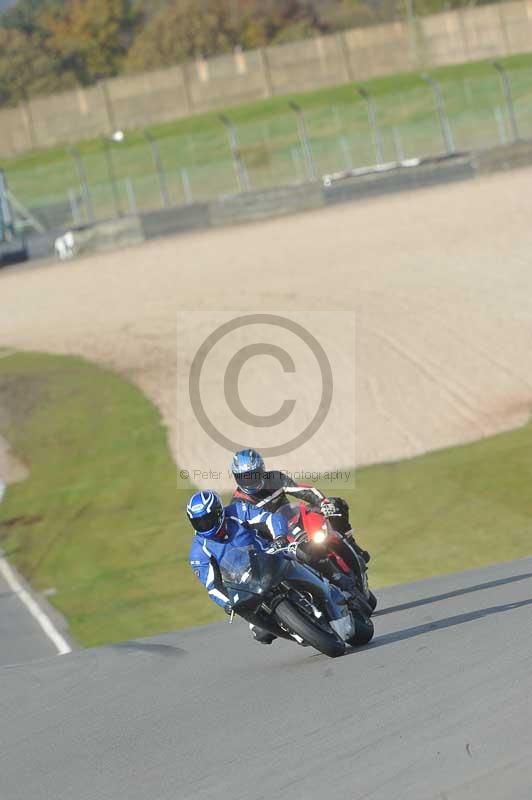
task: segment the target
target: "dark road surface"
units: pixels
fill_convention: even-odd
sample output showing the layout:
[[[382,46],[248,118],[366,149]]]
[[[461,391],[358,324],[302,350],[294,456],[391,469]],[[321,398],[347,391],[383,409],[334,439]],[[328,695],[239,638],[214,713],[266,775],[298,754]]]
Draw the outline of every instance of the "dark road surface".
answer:
[[[16,664],[56,655],[57,649],[22,603],[16,593],[10,587],[1,573],[0,575],[0,668],[7,664]],[[1,796],[2,782],[0,777],[0,798]],[[2,696],[2,690],[0,686],[0,696]]]
[[[382,612],[375,617],[376,638],[369,647],[334,660],[283,641],[268,647],[253,643],[244,624],[221,624],[0,669],[0,797],[4,800],[134,800],[302,800],[347,798],[357,800],[527,800],[532,797],[532,560],[528,559],[378,592]]]

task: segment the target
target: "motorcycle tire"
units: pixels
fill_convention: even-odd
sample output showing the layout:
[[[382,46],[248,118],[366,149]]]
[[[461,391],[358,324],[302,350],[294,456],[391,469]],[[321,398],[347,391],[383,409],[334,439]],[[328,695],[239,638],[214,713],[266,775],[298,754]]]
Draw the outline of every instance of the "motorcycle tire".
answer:
[[[373,637],[374,633],[374,628],[373,623],[370,619],[365,617],[362,613],[353,610],[352,613],[355,625],[355,633],[347,641],[352,646],[361,646],[369,643]]]
[[[334,633],[325,631],[316,625],[301,612],[295,608],[293,604],[287,600],[283,600],[276,606],[274,614],[277,619],[292,632],[301,637],[303,641],[310,645],[322,653],[333,658],[342,655],[345,651],[345,645]]]

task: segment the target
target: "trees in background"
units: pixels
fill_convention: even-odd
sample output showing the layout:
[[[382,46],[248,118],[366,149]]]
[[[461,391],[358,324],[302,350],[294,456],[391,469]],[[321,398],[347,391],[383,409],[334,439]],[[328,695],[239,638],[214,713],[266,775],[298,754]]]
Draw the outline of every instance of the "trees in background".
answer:
[[[0,28],[0,104],[4,105],[26,99],[29,94],[45,94],[55,91],[59,88],[67,88],[77,84],[66,74],[56,73],[56,66],[52,58],[43,47],[41,37],[36,33],[27,33],[14,29]]]
[[[102,78],[114,76],[120,72],[142,18],[139,8],[130,0],[21,0],[7,11],[0,17],[0,104],[16,103],[26,97],[91,84]]]
[[[159,12],[153,15],[135,38],[127,59],[127,68],[140,70],[172,64],[201,54],[206,56],[231,50],[239,43],[239,24],[233,13],[229,2],[224,3],[219,0],[176,0],[162,7]]]
[[[136,28],[140,20],[140,13],[134,9],[130,0],[72,0],[40,20],[47,33],[46,44],[47,48],[59,62],[59,71],[74,74],[79,85],[87,85],[99,79],[115,75],[120,71],[123,61],[131,46]]]
[[[61,0],[19,0],[16,4],[10,7],[4,12],[0,18],[0,24],[2,28],[6,28],[10,30],[17,30],[26,33],[34,33],[39,27],[38,22],[39,18],[48,12],[61,7]]]
[[[76,77],[61,69],[55,54],[47,47],[48,31],[39,23],[39,14],[51,11],[53,7],[53,0],[21,0],[16,5],[8,10],[0,19],[0,104],[16,103],[34,94],[45,94],[77,85]]]
[[[230,51],[237,45],[247,49],[309,37],[356,25],[378,21],[384,3],[389,11],[398,0],[336,0],[165,0],[145,0],[145,22],[135,38],[126,62],[126,69],[140,70],[163,66],[199,56],[207,56]]]
[[[330,28],[319,7],[341,5],[343,0],[257,0],[173,0],[159,8],[158,12],[151,16],[134,41],[125,66],[129,69],[138,70],[167,65],[199,56],[208,56],[233,50],[237,45],[248,49],[280,41],[286,41],[328,31]]]

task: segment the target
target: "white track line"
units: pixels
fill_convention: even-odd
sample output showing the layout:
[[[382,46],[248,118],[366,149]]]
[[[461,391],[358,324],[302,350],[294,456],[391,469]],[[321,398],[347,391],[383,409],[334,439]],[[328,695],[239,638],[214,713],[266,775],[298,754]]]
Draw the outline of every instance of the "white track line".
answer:
[[[6,560],[0,556],[0,571],[9,586],[25,606],[57,649],[59,654],[63,655],[70,653],[72,649],[64,638],[58,631],[50,619],[43,611],[27,590],[21,585],[14,572]]]

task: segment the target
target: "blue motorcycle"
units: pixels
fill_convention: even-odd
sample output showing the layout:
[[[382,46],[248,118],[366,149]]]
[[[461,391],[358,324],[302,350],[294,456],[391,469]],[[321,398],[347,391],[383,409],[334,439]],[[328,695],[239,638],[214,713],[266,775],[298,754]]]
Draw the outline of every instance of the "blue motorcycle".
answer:
[[[220,578],[231,601],[234,612],[251,623],[279,637],[294,641],[301,645],[310,645],[327,656],[336,657],[343,654],[347,647],[365,645],[372,639],[374,631],[373,624],[365,609],[364,598],[356,591],[348,597],[310,566],[298,562],[292,555],[290,546],[272,553],[259,551],[251,547],[229,549],[219,563]]]

